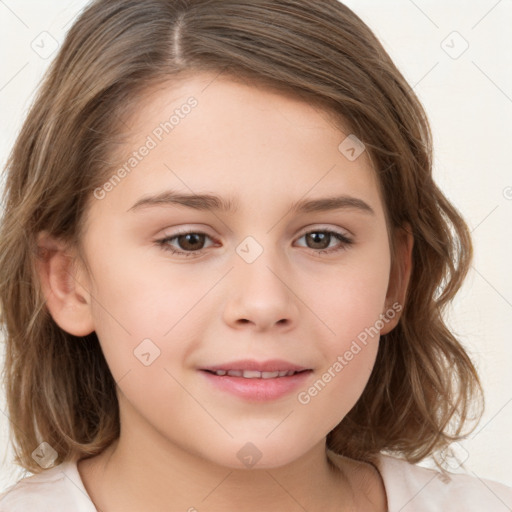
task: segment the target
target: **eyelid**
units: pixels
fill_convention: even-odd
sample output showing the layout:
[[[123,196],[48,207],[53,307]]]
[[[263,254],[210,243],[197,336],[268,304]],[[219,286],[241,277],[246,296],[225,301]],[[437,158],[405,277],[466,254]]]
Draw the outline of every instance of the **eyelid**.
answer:
[[[211,238],[215,238],[213,235],[209,234],[205,228],[201,227],[188,226],[184,227],[180,226],[175,228],[171,227],[164,229],[163,237],[173,237],[186,234],[192,233],[201,234],[205,234]],[[168,233],[164,232],[170,230],[175,230]]]
[[[346,229],[342,228],[338,226],[335,227],[331,225],[312,224],[312,225],[306,227],[302,229],[298,238],[303,236],[308,233],[313,232],[320,231],[318,232],[325,231],[334,232],[347,238],[352,238],[355,236],[351,232]]]

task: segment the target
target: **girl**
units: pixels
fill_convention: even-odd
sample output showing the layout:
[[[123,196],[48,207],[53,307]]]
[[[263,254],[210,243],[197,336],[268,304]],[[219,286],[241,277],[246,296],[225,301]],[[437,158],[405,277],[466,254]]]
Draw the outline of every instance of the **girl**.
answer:
[[[74,24],[48,74],[9,159],[1,230],[0,294],[6,343],[5,383],[16,462],[34,474],[6,490],[0,499],[0,511],[238,511],[343,511],[511,510],[512,489],[495,482],[444,471],[441,466],[451,443],[464,437],[468,417],[481,409],[481,388],[473,363],[443,321],[442,312],[462,284],[473,254],[467,225],[433,182],[429,124],[418,100],[371,31],[353,12],[335,0],[100,0],[91,4]],[[434,455],[441,470],[424,469],[413,464]]]

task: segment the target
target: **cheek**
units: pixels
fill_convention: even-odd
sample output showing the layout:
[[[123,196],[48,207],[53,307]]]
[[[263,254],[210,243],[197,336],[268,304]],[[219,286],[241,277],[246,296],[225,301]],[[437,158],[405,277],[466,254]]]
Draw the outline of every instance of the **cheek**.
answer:
[[[386,254],[387,247],[383,246],[380,250],[361,252],[347,259],[346,263],[323,271],[309,288],[308,296],[315,299],[310,302],[310,306],[324,322],[326,347],[330,353],[343,351],[347,349],[351,341],[357,337],[368,328],[374,327],[381,314],[385,314],[385,303],[389,279],[389,258]]]
[[[297,394],[297,401],[307,414],[318,419],[318,429],[322,425],[326,432],[332,430],[354,406],[362,394],[374,367],[379,344],[379,331],[377,323],[380,316],[380,300],[371,305],[366,302],[364,310],[359,310],[355,307],[349,305],[340,311],[337,317],[332,317],[332,325],[336,333],[324,337],[321,348],[322,354],[322,363],[317,369],[314,380]]]
[[[194,275],[183,271],[183,267],[179,265],[169,266],[164,260],[157,265],[147,265],[148,255],[144,266],[144,256],[124,257],[111,253],[108,260],[116,263],[103,265],[93,270],[98,285],[94,291],[92,306],[97,335],[100,340],[106,358],[115,379],[120,378],[128,372],[138,371],[145,367],[144,363],[150,363],[152,367],[165,367],[171,369],[184,361],[187,355],[195,349],[198,341],[197,330],[202,328],[205,318],[199,303],[206,295],[217,279],[216,274],[207,276],[203,279],[194,279]],[[143,377],[149,372],[146,368]]]
[[[297,397],[298,403],[307,410],[315,411],[332,430],[355,404],[363,392],[373,369],[378,349],[380,331],[383,326],[382,319],[385,314],[385,302],[389,276],[389,260],[386,256],[386,247],[375,253],[380,257],[362,255],[358,260],[336,269],[328,280],[321,278],[317,282],[324,283],[324,287],[309,295],[317,298],[311,305],[323,322],[322,329],[323,335],[317,337],[317,345],[322,354],[322,364],[312,385],[300,392]]]

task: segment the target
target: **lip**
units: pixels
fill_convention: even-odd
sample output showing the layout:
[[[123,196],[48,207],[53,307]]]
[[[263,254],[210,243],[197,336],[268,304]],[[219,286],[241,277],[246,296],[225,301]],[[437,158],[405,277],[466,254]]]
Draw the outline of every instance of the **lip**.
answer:
[[[203,370],[213,371],[244,370],[265,372],[286,371],[300,371],[307,370],[308,368],[294,364],[284,360],[275,359],[259,362],[255,360],[247,360],[239,360],[223,364],[205,367],[200,369]]]
[[[289,394],[304,384],[312,372],[312,369],[281,360],[271,360],[260,362],[252,360],[239,360],[228,363],[201,368],[199,370],[209,384],[220,391],[230,393],[247,401],[256,402],[264,402],[276,400]],[[265,372],[292,371],[301,372],[288,376],[269,378],[248,378],[226,375],[220,376],[210,372],[231,370],[242,370]]]

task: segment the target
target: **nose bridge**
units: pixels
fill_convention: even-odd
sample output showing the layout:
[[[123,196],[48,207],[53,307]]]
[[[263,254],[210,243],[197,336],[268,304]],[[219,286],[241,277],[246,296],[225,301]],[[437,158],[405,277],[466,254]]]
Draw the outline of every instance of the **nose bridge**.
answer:
[[[271,236],[264,237],[248,236],[236,247],[236,262],[232,274],[232,287],[229,291],[228,304],[226,308],[226,320],[231,323],[236,323],[249,321],[257,325],[261,328],[273,325],[278,322],[294,322],[297,315],[297,305],[290,290],[290,283],[283,263],[285,255],[279,253],[279,247],[270,242]]]
[[[285,273],[283,262],[284,255],[279,253],[279,247],[272,242],[272,237],[258,235],[258,239],[254,236],[247,236],[236,248],[236,252],[238,256],[235,271],[242,286],[241,290],[251,290],[251,293],[259,293],[268,294],[277,298],[277,294],[286,294],[286,287],[282,281],[286,281],[286,276],[283,275],[278,278],[279,274]]]

